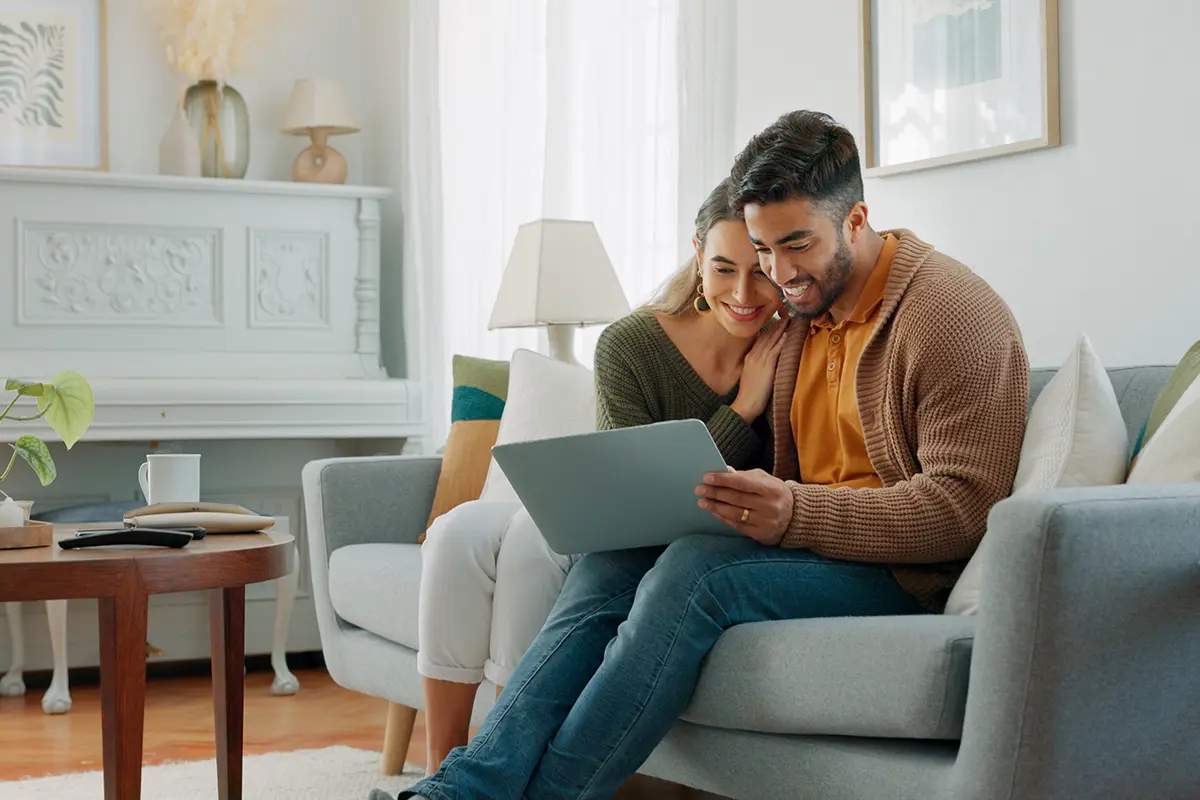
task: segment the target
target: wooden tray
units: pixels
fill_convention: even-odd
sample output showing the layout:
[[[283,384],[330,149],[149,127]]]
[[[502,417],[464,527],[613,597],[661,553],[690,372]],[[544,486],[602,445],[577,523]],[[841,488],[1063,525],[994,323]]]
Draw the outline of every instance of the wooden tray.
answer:
[[[0,528],[0,549],[13,549],[51,546],[53,540],[53,524],[46,522],[30,521],[21,527],[8,527]]]

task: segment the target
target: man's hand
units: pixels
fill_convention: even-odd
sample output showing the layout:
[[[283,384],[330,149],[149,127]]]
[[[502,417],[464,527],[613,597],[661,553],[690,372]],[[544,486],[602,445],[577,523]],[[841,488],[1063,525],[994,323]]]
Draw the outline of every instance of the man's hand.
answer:
[[[705,483],[696,489],[696,494],[700,496],[699,505],[736,530],[766,545],[778,545],[787,529],[793,511],[794,497],[785,482],[760,469],[749,471],[730,471],[723,473],[709,473],[704,476]]]

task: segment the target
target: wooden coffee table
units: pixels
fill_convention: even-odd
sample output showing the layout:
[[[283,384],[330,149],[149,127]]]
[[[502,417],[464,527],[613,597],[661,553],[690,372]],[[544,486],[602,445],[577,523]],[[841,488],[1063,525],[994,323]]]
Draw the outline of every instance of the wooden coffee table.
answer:
[[[149,594],[209,590],[211,651],[219,799],[238,800],[242,797],[242,763],[246,585],[283,577],[293,570],[295,555],[294,540],[290,535],[267,532],[254,534],[211,534],[182,548],[102,549],[63,550],[57,546],[0,551],[0,602],[90,598],[99,599],[99,622],[105,800],[127,800],[140,797],[146,678],[146,638]],[[73,534],[77,528],[112,527],[111,522],[92,525],[55,526],[55,541]]]

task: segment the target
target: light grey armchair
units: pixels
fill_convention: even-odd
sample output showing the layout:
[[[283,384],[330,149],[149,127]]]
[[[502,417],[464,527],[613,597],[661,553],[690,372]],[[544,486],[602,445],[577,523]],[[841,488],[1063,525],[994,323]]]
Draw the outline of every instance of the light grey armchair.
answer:
[[[389,701],[382,765],[382,774],[398,774],[403,768],[418,709],[424,708],[422,683],[416,667],[417,639],[417,607],[421,569],[421,547],[416,543],[430,512],[441,467],[441,457],[390,456],[323,459],[306,464],[302,476],[314,602],[325,663],[333,680],[343,687]],[[474,716],[480,721],[494,702],[495,688],[489,685],[480,690]]]

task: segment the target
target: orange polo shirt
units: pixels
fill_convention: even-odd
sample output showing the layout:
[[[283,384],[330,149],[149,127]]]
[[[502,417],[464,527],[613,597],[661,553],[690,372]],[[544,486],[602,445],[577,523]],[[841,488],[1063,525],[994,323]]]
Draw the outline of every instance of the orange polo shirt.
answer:
[[[791,422],[797,449],[801,479],[806,483],[855,488],[878,487],[882,484],[868,456],[856,398],[856,371],[861,354],[876,323],[893,257],[899,243],[897,238],[889,234],[871,274],[853,310],[840,322],[835,323],[828,312],[810,322],[809,336],[803,349],[791,411]]]

